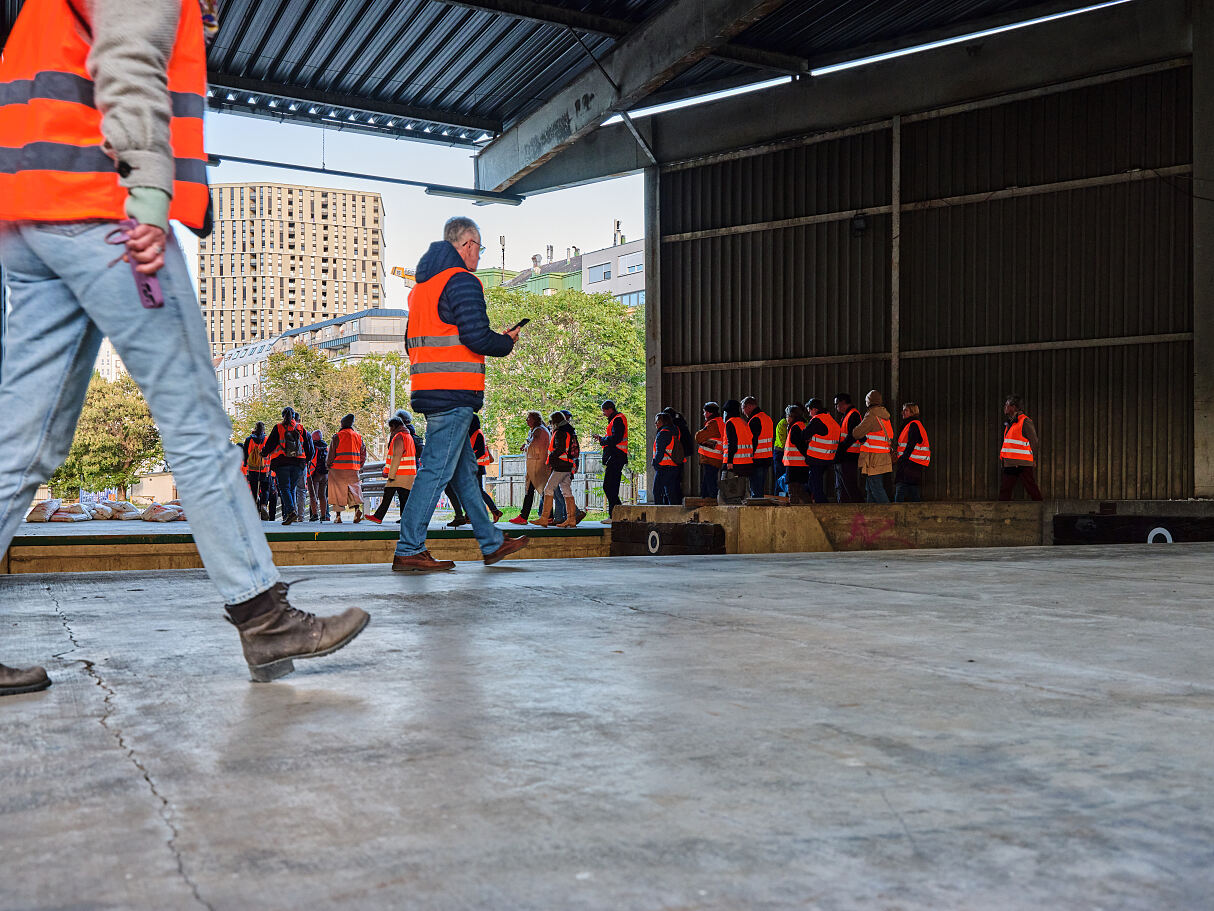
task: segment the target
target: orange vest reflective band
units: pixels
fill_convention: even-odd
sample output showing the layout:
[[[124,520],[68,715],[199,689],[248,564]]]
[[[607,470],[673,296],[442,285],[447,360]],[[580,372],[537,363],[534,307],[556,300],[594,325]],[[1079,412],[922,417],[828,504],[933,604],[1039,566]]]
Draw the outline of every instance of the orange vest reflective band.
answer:
[[[1011,459],[1031,463],[1035,462],[1033,450],[1023,431],[1023,425],[1027,419],[1027,415],[1021,414],[1014,422],[1005,429],[1000,455],[1001,459]]]
[[[416,456],[416,447],[411,434],[406,431],[398,431],[392,438],[389,444],[388,456],[383,471],[383,477],[388,478],[393,446],[396,444],[397,440],[401,440],[403,444],[403,453],[397,468],[397,477],[415,475],[417,471]]]
[[[608,437],[612,432],[612,426],[615,421],[619,420],[623,422],[623,434],[622,441],[617,444],[610,444],[626,455],[628,451],[628,426],[626,417],[622,414],[617,412],[608,422],[607,431]]]
[[[840,442],[845,437],[849,429],[854,429],[854,424],[852,428],[847,427],[849,419],[852,414],[859,416],[858,410],[853,407],[848,410],[843,416],[839,423],[841,429]],[[847,448],[846,452],[854,454],[862,451],[862,445],[858,440]]]
[[[723,420],[718,417],[708,421],[706,427],[715,428],[716,438],[707,442],[698,445],[698,453],[700,457],[720,461],[723,455],[725,439]]]
[[[737,441],[735,454],[732,460],[732,465],[749,465],[753,463],[753,437],[748,424],[745,420],[739,417],[730,417],[727,423],[734,428]],[[723,442],[723,458],[728,459],[728,439]]]
[[[838,445],[842,438],[842,434],[838,424],[825,411],[813,416],[826,426],[826,435],[816,434],[809,440],[807,447],[807,454],[816,460],[825,461],[833,461]]]
[[[862,443],[860,451],[864,453],[883,453],[888,455],[893,441],[892,423],[888,420],[878,418],[881,429],[877,432],[868,434]]]
[[[662,451],[658,464],[662,467],[676,467],[680,464],[673,459],[673,448],[678,439],[676,428],[661,428],[671,433],[671,440],[667,447]],[[653,449],[655,460],[659,455],[656,436]]]
[[[438,301],[447,283],[454,274],[469,271],[459,266],[442,271],[432,278],[415,286],[410,292],[406,342],[410,364],[410,380],[413,391],[468,391],[483,392],[485,387],[485,357],[475,353],[460,342],[458,327],[443,321],[439,316]]]
[[[349,428],[344,428],[338,431],[333,461],[331,468],[335,470],[359,470],[361,466],[361,454],[363,443],[361,435]]]
[[[774,458],[774,423],[770,416],[760,410],[751,416],[751,420],[758,418],[760,422],[760,433],[754,441],[754,451],[753,456],[754,460],[770,459]]]
[[[102,113],[95,105],[94,85],[86,67],[92,37],[68,0],[27,0],[16,20],[0,60],[0,221],[37,220],[49,221],[116,220],[124,218],[128,190],[119,184],[118,164],[103,150]],[[169,128],[175,167],[170,217],[196,229],[203,226],[209,201],[202,119],[206,104],[206,54],[200,6],[197,0],[181,0],[178,28],[166,73],[172,112]]]
[[[806,426],[805,422],[796,422],[789,429],[789,435],[786,441],[783,458],[783,464],[787,467],[807,467],[807,462],[805,457],[791,440],[791,434],[794,429],[804,430]]]
[[[906,450],[908,445],[909,428],[913,425],[918,425],[922,439],[921,443],[916,444],[909,457],[910,461],[925,467],[930,465],[931,456],[929,439],[924,426],[920,420],[916,419],[907,423],[902,429],[898,443],[898,457],[901,458]]]
[[[481,445],[484,450],[484,454],[477,456],[477,464],[483,466],[491,464],[493,460],[490,454],[482,431],[478,429],[472,432],[470,436],[470,443],[475,455],[477,438],[480,438]]]

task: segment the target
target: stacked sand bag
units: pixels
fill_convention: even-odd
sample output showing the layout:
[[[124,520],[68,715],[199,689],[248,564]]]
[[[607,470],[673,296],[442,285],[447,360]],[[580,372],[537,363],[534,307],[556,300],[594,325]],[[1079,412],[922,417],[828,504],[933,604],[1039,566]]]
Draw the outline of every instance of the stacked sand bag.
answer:
[[[109,519],[113,518],[113,511],[110,505],[104,502],[99,502],[88,507],[94,519],[101,520]]]
[[[85,505],[78,503],[74,503],[62,506],[50,517],[49,521],[54,522],[76,522],[92,520],[93,517],[89,509]]]
[[[26,515],[26,522],[45,522],[49,521],[51,516],[57,512],[62,505],[62,500],[53,498],[38,504]]]
[[[117,501],[109,504],[112,511],[112,518],[119,520],[137,520],[142,519],[142,510],[128,501]]]
[[[185,514],[176,506],[157,503],[154,502],[142,512],[142,519],[145,521],[158,522],[169,522],[181,520]]]

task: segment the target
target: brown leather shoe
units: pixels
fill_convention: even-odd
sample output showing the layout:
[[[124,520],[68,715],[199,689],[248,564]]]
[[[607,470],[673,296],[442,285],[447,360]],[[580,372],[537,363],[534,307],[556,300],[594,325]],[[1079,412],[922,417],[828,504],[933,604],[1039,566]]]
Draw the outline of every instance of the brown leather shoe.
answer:
[[[272,607],[239,624],[227,617],[238,630],[251,678],[254,682],[268,682],[294,671],[293,659],[320,657],[336,651],[352,641],[369,623],[369,614],[358,608],[351,608],[339,615],[323,618],[291,607],[287,599],[287,584],[279,583],[256,598],[269,600]]]
[[[0,664],[0,696],[35,692],[45,689],[51,685],[51,681],[42,667],[33,667],[21,669],[10,667]]]
[[[488,566],[496,563],[508,556],[524,548],[530,544],[530,539],[525,535],[515,537],[507,537],[503,543],[497,550],[490,554],[484,556],[484,564]]]
[[[422,573],[455,570],[455,562],[447,560],[442,561],[436,560],[427,550],[415,555],[407,556],[394,555],[391,571],[409,573]]]

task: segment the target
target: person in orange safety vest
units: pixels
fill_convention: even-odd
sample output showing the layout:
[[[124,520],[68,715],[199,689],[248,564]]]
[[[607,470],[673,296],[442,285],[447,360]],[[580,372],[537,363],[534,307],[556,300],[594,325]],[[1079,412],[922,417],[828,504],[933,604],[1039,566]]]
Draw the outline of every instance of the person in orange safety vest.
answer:
[[[342,509],[352,505],[355,513],[353,521],[356,525],[363,519],[361,480],[360,472],[367,459],[366,447],[362,437],[353,427],[355,415],[347,414],[341,420],[341,428],[331,440],[327,457],[329,491],[329,499],[335,513],[334,524],[342,524]]]
[[[1044,499],[1035,477],[1035,470],[1039,448],[1039,438],[1034,424],[1023,411],[1021,397],[1012,394],[1004,400],[1004,427],[999,456],[1002,471],[999,500],[1006,501],[1011,500],[1017,482],[1022,483],[1029,497],[1037,502]]]
[[[775,422],[759,405],[754,396],[747,396],[741,400],[743,415],[747,420],[754,442],[753,460],[750,478],[750,489],[752,497],[759,498],[765,496],[769,469],[773,466],[775,437]]]

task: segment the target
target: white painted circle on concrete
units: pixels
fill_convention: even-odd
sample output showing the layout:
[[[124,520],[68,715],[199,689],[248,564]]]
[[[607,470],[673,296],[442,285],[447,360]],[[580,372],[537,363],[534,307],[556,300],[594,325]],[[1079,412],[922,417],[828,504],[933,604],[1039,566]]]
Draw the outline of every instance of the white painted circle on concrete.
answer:
[[[650,554],[657,554],[660,549],[661,541],[659,534],[656,530],[651,530],[648,536],[647,543],[648,550]]]
[[[1171,533],[1166,528],[1160,527],[1156,527],[1149,532],[1147,538],[1147,543],[1161,543],[1155,539],[1159,535],[1162,539],[1162,543],[1173,543],[1173,539]]]

